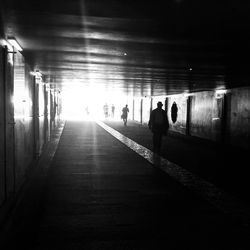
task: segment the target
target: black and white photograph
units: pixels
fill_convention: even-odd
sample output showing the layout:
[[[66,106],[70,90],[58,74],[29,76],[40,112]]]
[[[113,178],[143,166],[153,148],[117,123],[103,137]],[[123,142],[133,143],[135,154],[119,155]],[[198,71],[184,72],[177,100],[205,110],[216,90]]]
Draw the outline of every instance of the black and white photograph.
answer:
[[[249,165],[250,145],[250,1],[241,0],[16,0],[0,0],[0,250],[239,250],[250,250],[250,169]]]

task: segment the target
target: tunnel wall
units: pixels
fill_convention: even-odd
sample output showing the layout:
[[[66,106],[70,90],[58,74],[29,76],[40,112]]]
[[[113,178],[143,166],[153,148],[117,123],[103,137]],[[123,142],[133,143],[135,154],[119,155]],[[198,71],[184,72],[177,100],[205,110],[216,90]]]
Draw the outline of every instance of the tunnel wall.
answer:
[[[49,85],[45,86],[45,94],[44,98],[45,98],[44,117],[44,132],[45,142],[48,142],[50,139],[51,133],[51,129],[50,125],[51,121],[50,106],[51,104],[49,86],[47,86]],[[61,113],[63,111],[60,109],[59,113]]]
[[[134,119],[139,122],[141,122],[141,98],[135,98],[134,103]]]
[[[238,147],[246,148],[250,149],[250,88],[238,88],[236,89],[232,89],[228,95],[228,116],[229,124],[228,124],[230,136],[229,138],[230,144],[240,146]]]
[[[5,198],[5,168],[4,157],[5,159],[4,146],[5,142],[4,141],[4,134],[5,132],[4,123],[4,79],[3,75],[4,76],[3,72],[4,70],[3,64],[4,64],[3,60],[4,56],[4,51],[2,47],[0,47],[0,205],[2,204]]]
[[[16,53],[14,57],[15,58],[14,63],[14,107],[15,129],[15,171],[16,191],[20,188],[25,178],[25,175],[28,167],[32,163],[34,154],[34,149],[33,122],[33,108],[32,104],[33,96],[33,89],[34,83],[33,79],[29,76],[28,72],[30,71],[28,67],[25,63],[23,56],[19,53]]]
[[[167,96],[158,96],[152,97],[152,107],[153,109],[157,107],[157,102],[160,101],[164,104],[164,100],[166,100],[167,113],[168,115],[170,126],[170,131],[201,138],[215,142],[227,144],[238,148],[249,149],[250,145],[250,87],[244,87],[242,88],[227,89],[225,92],[215,91],[205,91],[193,93]],[[140,97],[135,100],[135,115],[134,119],[139,122],[146,124],[150,110],[149,102],[146,102],[144,97],[143,100],[142,115],[140,115]],[[176,106],[175,117],[173,114],[173,105],[175,101]]]
[[[13,53],[8,53],[7,47],[4,46],[0,47],[0,85],[1,83],[0,92],[0,98],[1,96],[0,105],[0,118],[1,116],[0,125],[0,152],[1,156],[0,163],[0,178],[1,182],[0,187],[0,208],[3,203],[12,196],[15,190],[15,171],[14,164],[15,166],[14,147],[14,125],[15,127],[14,118],[14,114],[13,91]],[[1,212],[0,217],[1,219]]]
[[[190,121],[189,125],[190,129],[189,134],[192,136],[198,137],[222,143],[226,143],[239,148],[249,149],[250,127],[250,88],[236,88],[234,89],[228,89],[225,94],[217,94],[216,91],[206,91],[190,94],[191,99],[190,110]],[[187,112],[188,108],[187,103],[187,99],[184,94],[173,96],[168,96],[168,115],[170,123],[170,130],[184,134],[187,133]],[[175,100],[176,104],[177,102],[178,112],[177,120],[173,126],[173,123],[171,117],[171,106]]]
[[[5,153],[4,157],[5,161],[4,163],[5,165],[5,199],[11,198],[15,192],[15,184],[16,180],[15,175],[15,142],[14,131],[15,127],[14,114],[14,104],[13,100],[14,82],[14,74],[13,70],[14,60],[13,61],[14,53],[8,53],[7,49],[5,49],[4,58],[4,93],[5,111],[4,115],[5,131],[4,130],[5,138],[5,145],[4,143]]]
[[[215,141],[220,141],[221,126],[222,104],[222,97],[216,97],[214,91],[206,91],[202,92],[196,93],[192,96],[191,106],[191,110],[190,135],[196,136]]]
[[[49,85],[45,85],[43,81],[37,82],[34,76],[31,75],[32,68],[26,63],[23,56],[17,51],[14,53],[8,53],[7,47],[0,45],[0,222],[11,203],[13,203],[19,191],[29,176],[28,172],[33,170],[36,163],[50,138],[52,130],[57,126],[60,121],[60,115],[58,107],[59,102],[58,91],[51,89]]]
[[[145,97],[143,98],[142,99],[143,104],[142,107],[143,105],[142,114],[142,123],[144,124],[148,124],[149,119],[150,115],[151,99],[152,98]]]
[[[45,109],[45,97],[44,88],[43,84],[37,84],[38,94],[38,101],[39,99],[38,110],[38,133],[37,148],[37,152],[38,156],[42,153],[43,147],[45,143],[45,133],[44,129],[45,115],[44,117]]]
[[[187,97],[186,97],[182,95],[175,95],[167,98],[167,105],[168,107],[167,112],[169,120],[170,130],[184,134],[186,133],[186,128],[187,108]],[[175,103],[177,108],[176,113],[176,115],[174,114],[175,113],[170,111],[174,109],[171,107],[175,107]]]

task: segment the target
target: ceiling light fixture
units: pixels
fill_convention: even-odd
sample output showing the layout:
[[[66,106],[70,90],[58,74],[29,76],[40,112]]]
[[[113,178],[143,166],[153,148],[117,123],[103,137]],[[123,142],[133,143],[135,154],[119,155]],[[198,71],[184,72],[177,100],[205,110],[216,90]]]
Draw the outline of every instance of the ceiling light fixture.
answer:
[[[8,37],[8,42],[15,48],[19,51],[22,51],[23,50],[19,43],[17,41],[14,37]]]
[[[220,99],[224,97],[223,96],[227,93],[227,90],[225,89],[219,89],[215,91],[215,97],[216,99]]]

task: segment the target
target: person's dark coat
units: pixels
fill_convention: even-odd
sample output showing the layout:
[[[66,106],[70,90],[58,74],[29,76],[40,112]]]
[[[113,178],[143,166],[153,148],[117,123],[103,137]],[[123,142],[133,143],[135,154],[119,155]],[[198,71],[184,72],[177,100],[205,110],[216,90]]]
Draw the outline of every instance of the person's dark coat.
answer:
[[[168,118],[166,112],[162,109],[157,108],[153,110],[152,110],[148,124],[150,130],[154,133],[165,135],[166,135],[169,128],[169,123]],[[161,122],[159,122],[159,116],[161,116]]]

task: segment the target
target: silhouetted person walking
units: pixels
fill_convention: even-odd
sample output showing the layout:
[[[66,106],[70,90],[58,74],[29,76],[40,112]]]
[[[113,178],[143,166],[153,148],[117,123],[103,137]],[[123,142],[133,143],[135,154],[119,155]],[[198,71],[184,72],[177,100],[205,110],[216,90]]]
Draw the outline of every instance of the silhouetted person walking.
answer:
[[[124,125],[125,127],[127,125],[127,121],[128,111],[129,113],[128,105],[127,105],[122,109],[122,113],[121,118],[123,119]]]
[[[108,118],[108,106],[106,102],[104,106],[103,105],[104,114],[105,118]]]
[[[169,123],[168,118],[166,113],[162,108],[163,105],[162,102],[158,102],[157,104],[157,108],[153,110],[152,110],[148,124],[150,130],[152,131],[153,135],[153,152],[160,153],[161,150],[162,138],[163,135],[166,135],[169,128]]]
[[[112,114],[112,118],[114,118],[115,107],[113,103],[111,108]]]

